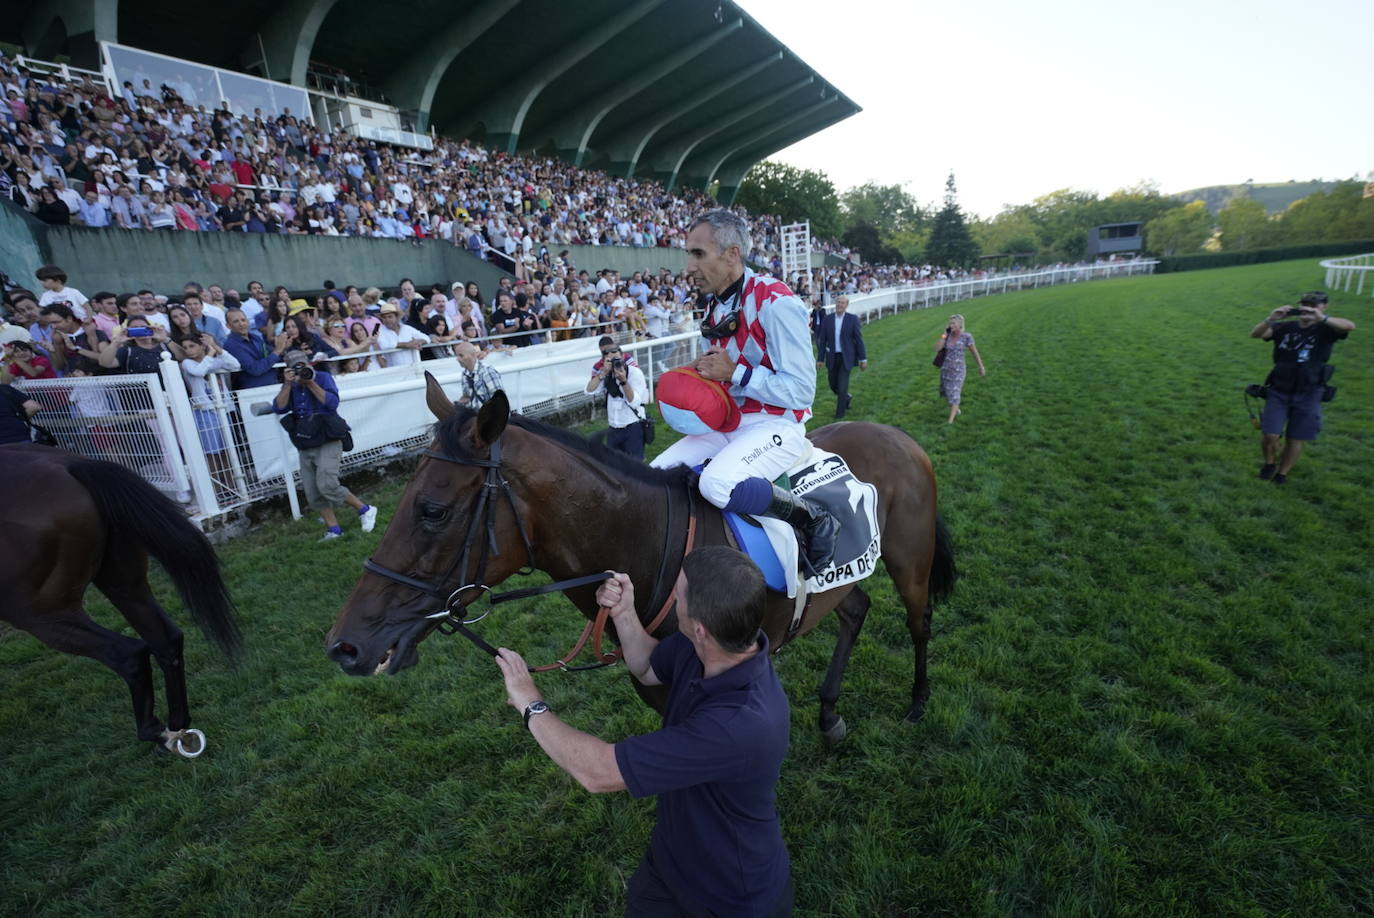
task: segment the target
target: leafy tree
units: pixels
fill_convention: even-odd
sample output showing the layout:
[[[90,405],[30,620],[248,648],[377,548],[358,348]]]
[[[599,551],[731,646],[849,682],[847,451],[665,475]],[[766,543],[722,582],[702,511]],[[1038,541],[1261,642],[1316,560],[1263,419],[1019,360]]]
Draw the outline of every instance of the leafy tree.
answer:
[[[859,220],[846,229],[841,238],[843,244],[858,252],[863,260],[871,264],[893,264],[902,260],[902,253],[894,247],[885,244],[877,227],[867,221]]]
[[[880,185],[874,182],[869,182],[845,191],[840,197],[847,225],[854,226],[863,221],[875,227],[883,239],[889,241],[899,233],[919,230],[929,222],[929,216],[917,204],[914,198],[899,185]]]
[[[888,245],[895,249],[900,257],[898,261],[909,264],[920,264],[925,262],[924,255],[928,247],[931,234],[931,228],[929,224],[918,230],[899,231],[887,239]]]
[[[1339,183],[1331,191],[1319,191],[1292,203],[1283,214],[1278,229],[1280,241],[1285,244],[1297,244],[1374,238],[1374,198],[1364,197],[1364,183],[1354,180]]]
[[[984,254],[1032,253],[1037,254],[1040,247],[1036,223],[1026,207],[1016,207],[1006,209],[989,220],[977,220],[969,227],[974,239]]]
[[[786,223],[810,221],[812,234],[821,239],[838,238],[843,229],[838,196],[832,182],[824,173],[765,160],[751,168],[740,187],[736,202],[752,213],[777,215]]]
[[[1145,227],[1147,249],[1158,255],[1180,255],[1197,253],[1212,235],[1214,221],[1204,201],[1196,199],[1188,204],[1174,208],[1148,222]]]
[[[1258,248],[1276,244],[1280,235],[1278,223],[1270,220],[1263,206],[1251,198],[1235,198],[1217,216],[1220,233],[1220,243],[1223,251],[1234,251]]]
[[[953,171],[947,179],[944,205],[935,218],[925,256],[930,264],[945,267],[967,267],[975,262],[980,251],[970,232],[957,201],[957,191]]]

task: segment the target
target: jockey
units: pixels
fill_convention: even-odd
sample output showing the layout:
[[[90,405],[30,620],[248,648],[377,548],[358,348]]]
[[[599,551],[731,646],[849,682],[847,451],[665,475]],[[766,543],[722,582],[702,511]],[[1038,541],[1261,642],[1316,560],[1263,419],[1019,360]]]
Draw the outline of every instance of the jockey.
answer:
[[[716,430],[685,436],[654,459],[653,466],[697,465],[710,460],[700,476],[699,489],[704,498],[724,511],[781,518],[798,530],[812,575],[826,568],[833,554],[838,523],[832,515],[814,502],[797,497],[772,483],[810,451],[804,432],[816,390],[807,309],[785,284],[746,269],[743,256],[751,249],[747,222],[727,209],[705,212],[692,223],[686,241],[688,274],[709,297],[701,328],[710,348],[692,366],[706,379],[729,384],[729,393],[741,412],[738,426],[727,432]]]

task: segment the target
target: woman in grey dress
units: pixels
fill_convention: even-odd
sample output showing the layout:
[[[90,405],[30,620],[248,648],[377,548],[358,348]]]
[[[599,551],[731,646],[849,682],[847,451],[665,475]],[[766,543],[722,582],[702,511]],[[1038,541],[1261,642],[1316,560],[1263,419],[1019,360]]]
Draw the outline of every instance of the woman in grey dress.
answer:
[[[956,314],[951,317],[945,332],[941,336],[936,349],[937,353],[942,348],[947,349],[945,359],[940,369],[940,394],[950,405],[948,423],[952,424],[960,412],[961,393],[966,374],[965,351],[969,351],[978,362],[980,376],[986,376],[986,369],[972,337],[964,328],[964,316]]]

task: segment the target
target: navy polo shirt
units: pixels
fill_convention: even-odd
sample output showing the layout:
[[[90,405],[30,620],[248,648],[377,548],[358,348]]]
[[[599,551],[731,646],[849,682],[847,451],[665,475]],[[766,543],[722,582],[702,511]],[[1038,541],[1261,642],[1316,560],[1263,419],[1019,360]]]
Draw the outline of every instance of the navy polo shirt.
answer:
[[[615,745],[616,762],[632,796],[658,795],[657,820],[650,843],[655,869],[679,896],[721,914],[748,916],[767,914],[782,895],[791,870],[776,808],[775,788],[789,741],[790,707],[769,658],[767,637],[760,632],[758,654],[713,678],[703,678],[703,666],[690,641],[679,632],[661,641],[649,660],[657,679],[671,687],[662,730],[628,738]]]

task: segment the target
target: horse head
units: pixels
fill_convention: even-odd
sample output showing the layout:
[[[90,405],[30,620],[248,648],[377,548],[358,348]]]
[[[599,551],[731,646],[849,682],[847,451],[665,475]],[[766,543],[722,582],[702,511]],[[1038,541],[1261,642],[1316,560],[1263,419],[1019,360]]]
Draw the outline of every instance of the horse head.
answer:
[[[326,637],[326,653],[349,675],[395,674],[418,661],[418,644],[441,623],[445,610],[460,612],[464,603],[475,601],[481,591],[460,589],[476,582],[494,585],[519,570],[529,560],[511,502],[500,487],[486,487],[501,480],[499,442],[511,412],[506,394],[499,390],[476,412],[455,405],[427,372],[427,405],[438,421],[435,439],[421,459],[381,541]]]

